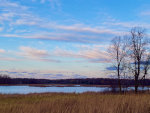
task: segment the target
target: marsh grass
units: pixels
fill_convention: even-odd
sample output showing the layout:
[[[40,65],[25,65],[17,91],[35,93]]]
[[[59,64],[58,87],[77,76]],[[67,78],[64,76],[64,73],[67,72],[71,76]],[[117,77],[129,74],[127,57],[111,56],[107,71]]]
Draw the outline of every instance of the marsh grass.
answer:
[[[52,93],[38,94],[18,95],[0,95],[0,113],[150,113],[150,95],[148,94],[110,94],[94,93],[90,92],[92,93],[73,94],[75,93],[70,94],[60,93]]]

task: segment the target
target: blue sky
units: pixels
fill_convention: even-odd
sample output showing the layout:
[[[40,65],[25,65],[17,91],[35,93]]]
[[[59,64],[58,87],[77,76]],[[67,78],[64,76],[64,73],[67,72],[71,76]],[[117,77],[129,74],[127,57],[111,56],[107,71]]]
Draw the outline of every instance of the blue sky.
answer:
[[[110,41],[113,37],[118,35],[122,35],[126,33],[133,27],[138,26],[146,28],[148,34],[150,27],[150,1],[146,0],[0,0],[0,65],[0,72],[4,74],[8,74],[12,77],[46,78],[50,79],[71,78],[99,77],[109,77],[110,73],[108,72],[107,68],[112,63],[110,62],[111,56],[109,56],[107,52],[107,48],[109,47]]]

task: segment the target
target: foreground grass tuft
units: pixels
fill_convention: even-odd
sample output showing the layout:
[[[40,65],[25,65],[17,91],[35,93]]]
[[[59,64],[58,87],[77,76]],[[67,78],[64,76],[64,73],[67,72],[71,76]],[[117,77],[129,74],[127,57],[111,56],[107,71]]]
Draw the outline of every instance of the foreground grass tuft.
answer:
[[[109,94],[93,93],[73,94],[75,93],[70,94],[58,93],[49,93],[45,94],[39,94],[19,95],[0,95],[0,113],[150,113],[150,95],[148,94],[136,94],[138,95],[132,94],[123,94],[125,95],[117,94]]]

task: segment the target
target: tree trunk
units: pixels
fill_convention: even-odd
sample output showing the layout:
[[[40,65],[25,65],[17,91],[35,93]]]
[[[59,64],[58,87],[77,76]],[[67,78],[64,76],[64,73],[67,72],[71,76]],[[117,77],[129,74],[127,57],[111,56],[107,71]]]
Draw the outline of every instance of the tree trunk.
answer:
[[[120,78],[118,80],[119,90],[120,94],[122,91],[121,82]]]
[[[139,92],[138,91],[138,85],[135,85],[135,93]]]
[[[121,85],[120,74],[120,70],[118,65],[118,81],[119,91],[121,94],[122,90]]]
[[[135,93],[139,92],[138,91],[138,77],[135,77]]]

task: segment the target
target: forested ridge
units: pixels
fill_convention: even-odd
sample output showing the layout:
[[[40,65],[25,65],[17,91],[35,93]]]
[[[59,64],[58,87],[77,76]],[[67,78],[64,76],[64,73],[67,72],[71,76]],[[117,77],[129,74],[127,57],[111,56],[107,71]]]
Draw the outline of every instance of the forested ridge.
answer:
[[[86,78],[82,79],[84,78],[80,79],[60,79],[52,80],[46,79],[42,79],[26,78],[13,78],[6,76],[0,76],[0,84],[9,84],[7,85],[11,84],[9,85],[14,84],[78,84],[93,85],[116,85],[118,84],[118,80],[114,78]],[[134,85],[134,80],[132,79],[122,79],[121,82],[122,80],[122,85],[129,86]],[[141,80],[139,81],[140,85],[150,85],[150,79],[145,79],[145,81]]]

